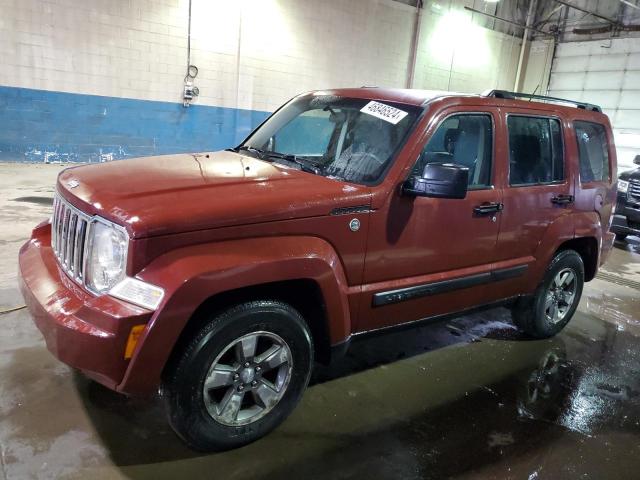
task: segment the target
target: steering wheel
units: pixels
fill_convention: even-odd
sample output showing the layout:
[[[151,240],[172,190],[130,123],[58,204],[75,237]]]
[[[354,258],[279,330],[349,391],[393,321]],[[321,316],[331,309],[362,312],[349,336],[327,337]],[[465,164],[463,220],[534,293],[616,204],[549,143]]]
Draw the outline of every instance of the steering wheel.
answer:
[[[367,165],[371,164],[376,164],[375,169],[379,168],[384,165],[384,162],[375,154],[371,152],[356,152],[351,155],[349,162],[356,161],[361,164],[367,163]]]
[[[350,164],[354,164],[358,165],[357,172],[357,178],[351,180],[364,180],[370,177],[374,178],[378,176],[379,173],[384,166],[384,162],[375,154],[371,152],[356,152],[351,155],[347,163],[347,167]],[[349,168],[345,168],[345,174],[348,169]]]

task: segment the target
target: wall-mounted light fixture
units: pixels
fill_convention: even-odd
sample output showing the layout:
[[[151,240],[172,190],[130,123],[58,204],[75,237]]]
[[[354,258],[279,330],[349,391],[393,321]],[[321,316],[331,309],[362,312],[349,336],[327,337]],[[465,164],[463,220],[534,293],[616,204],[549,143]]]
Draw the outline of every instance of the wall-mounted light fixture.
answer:
[[[183,102],[183,107],[188,107],[193,99],[199,95],[199,88],[195,86],[193,82],[196,77],[198,73],[198,68],[194,65],[189,65],[188,68],[187,73],[184,79]]]

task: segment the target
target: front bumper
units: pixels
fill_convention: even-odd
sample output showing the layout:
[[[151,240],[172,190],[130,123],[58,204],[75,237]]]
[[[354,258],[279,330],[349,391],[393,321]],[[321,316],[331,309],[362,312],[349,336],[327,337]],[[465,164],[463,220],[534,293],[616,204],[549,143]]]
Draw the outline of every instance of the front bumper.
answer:
[[[610,231],[616,234],[633,235],[640,235],[640,202],[636,201],[624,194],[618,192],[615,211]]]
[[[69,279],[59,266],[50,246],[50,225],[46,222],[35,229],[30,240],[21,247],[19,256],[20,288],[26,304],[37,326],[44,336],[48,348],[59,360],[79,370],[100,383],[112,389],[117,389],[125,374],[129,361],[124,358],[125,346],[132,326],[148,323],[152,312],[105,295],[93,296]]]
[[[640,214],[637,221],[630,224],[628,216],[618,214],[614,214],[613,220],[610,231],[616,234],[633,235],[640,236]]]

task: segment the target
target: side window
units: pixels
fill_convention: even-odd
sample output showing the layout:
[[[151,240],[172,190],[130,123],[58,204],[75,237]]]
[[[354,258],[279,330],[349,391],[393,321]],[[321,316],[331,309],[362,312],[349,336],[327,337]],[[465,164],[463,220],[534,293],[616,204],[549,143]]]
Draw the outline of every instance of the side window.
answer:
[[[533,117],[510,115],[507,120],[509,139],[509,185],[516,186],[546,184],[564,180],[564,158],[560,124],[558,120],[549,118]]]
[[[430,138],[422,152],[413,170],[412,175],[422,175],[427,164],[432,163],[454,163],[469,167],[469,187],[474,188],[486,187],[491,185],[491,176],[493,149],[493,136],[491,116],[487,114],[458,114],[444,120]]]
[[[574,128],[576,133],[579,153],[580,174],[581,182],[585,183],[593,181],[608,181],[609,177],[608,143],[604,126],[595,123],[580,121],[574,121]]]
[[[277,133],[265,148],[287,154],[296,154],[304,156],[322,156],[326,153],[328,145],[335,127],[335,125],[331,120],[329,111],[314,109],[305,112],[296,117],[281,129]]]

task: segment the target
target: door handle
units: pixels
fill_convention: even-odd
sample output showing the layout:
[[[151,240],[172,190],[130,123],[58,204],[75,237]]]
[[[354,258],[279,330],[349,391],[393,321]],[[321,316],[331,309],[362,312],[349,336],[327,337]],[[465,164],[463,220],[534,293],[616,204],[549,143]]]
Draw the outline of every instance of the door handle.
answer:
[[[474,213],[477,215],[486,215],[502,211],[504,207],[503,203],[493,202],[486,202],[474,207]]]
[[[558,205],[563,205],[570,204],[574,202],[574,196],[572,195],[562,194],[553,197],[550,199],[551,203]]]

